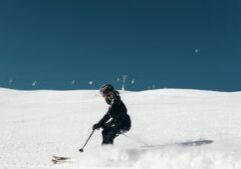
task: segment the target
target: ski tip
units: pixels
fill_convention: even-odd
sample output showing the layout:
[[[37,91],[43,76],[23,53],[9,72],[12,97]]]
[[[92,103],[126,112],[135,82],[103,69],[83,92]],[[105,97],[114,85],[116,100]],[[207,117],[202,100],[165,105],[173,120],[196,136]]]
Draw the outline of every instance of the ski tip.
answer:
[[[53,159],[51,159],[51,161],[53,164],[57,164],[59,162],[57,160]]]
[[[51,157],[55,160],[67,160],[72,159],[70,157],[58,156],[53,156]]]

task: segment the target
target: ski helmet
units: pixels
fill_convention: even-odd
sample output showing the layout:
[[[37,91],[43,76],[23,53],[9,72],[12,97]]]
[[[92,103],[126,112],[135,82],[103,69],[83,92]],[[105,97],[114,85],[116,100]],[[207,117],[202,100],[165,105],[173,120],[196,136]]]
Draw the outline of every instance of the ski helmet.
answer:
[[[107,95],[111,92],[115,91],[114,87],[112,86],[114,85],[109,84],[105,84],[107,85],[103,85],[100,89],[101,96],[102,95],[104,96]]]

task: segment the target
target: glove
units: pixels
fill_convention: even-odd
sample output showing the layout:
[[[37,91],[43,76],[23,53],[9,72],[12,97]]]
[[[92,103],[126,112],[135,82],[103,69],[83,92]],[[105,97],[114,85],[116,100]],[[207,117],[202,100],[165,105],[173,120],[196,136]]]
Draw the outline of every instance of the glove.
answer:
[[[97,130],[100,129],[101,125],[97,123],[93,125],[92,128],[93,130]]]

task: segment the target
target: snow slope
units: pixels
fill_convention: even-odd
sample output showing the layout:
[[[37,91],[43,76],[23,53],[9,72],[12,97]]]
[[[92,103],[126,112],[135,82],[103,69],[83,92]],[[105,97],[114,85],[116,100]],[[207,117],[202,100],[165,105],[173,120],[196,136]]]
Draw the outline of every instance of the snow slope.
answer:
[[[143,168],[154,169],[158,168],[169,169],[241,169],[241,92],[235,92],[231,93],[207,91],[172,89],[165,89],[137,92],[127,92],[121,93],[123,100],[127,106],[133,122],[132,129],[126,136],[119,136],[115,141],[115,146],[111,147],[101,147],[101,134],[100,130],[95,132],[86,148],[84,153],[79,153],[78,150],[83,144],[91,131],[92,125],[100,119],[106,111],[108,107],[99,95],[98,91],[93,90],[85,91],[20,91],[4,89],[0,89],[0,169],[53,169],[58,168],[62,169],[97,168]],[[50,160],[52,155],[56,155],[69,156],[73,158],[72,162],[55,165],[51,164]],[[198,140],[212,140],[213,143],[201,146],[197,146],[187,143]],[[142,147],[143,145],[151,147]]]

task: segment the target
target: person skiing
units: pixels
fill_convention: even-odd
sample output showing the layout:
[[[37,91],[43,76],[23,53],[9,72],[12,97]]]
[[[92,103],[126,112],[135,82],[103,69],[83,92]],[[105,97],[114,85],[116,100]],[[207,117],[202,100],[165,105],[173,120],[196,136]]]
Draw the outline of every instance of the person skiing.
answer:
[[[120,93],[116,90],[114,88],[111,84],[106,84],[100,88],[100,93],[103,97],[105,99],[106,103],[110,105],[110,106],[107,112],[98,123],[94,124],[92,128],[94,130],[102,128],[102,145],[108,144],[112,144],[114,143],[114,139],[119,135],[130,130],[131,126],[131,121],[130,117],[127,113],[127,109],[125,105],[122,101],[120,95]]]

